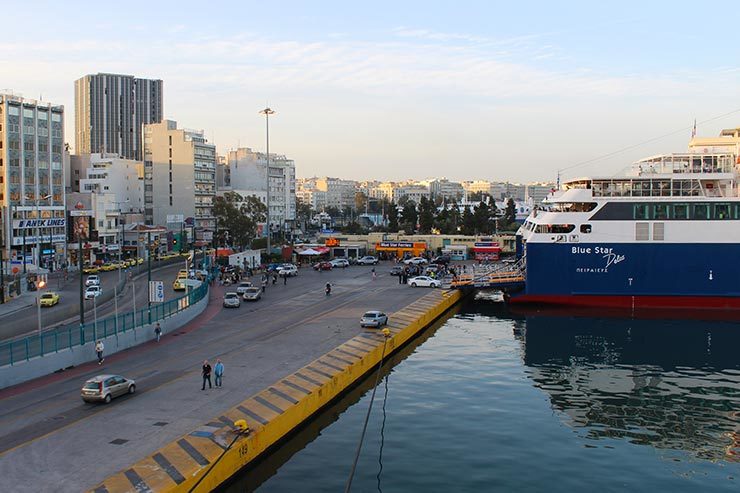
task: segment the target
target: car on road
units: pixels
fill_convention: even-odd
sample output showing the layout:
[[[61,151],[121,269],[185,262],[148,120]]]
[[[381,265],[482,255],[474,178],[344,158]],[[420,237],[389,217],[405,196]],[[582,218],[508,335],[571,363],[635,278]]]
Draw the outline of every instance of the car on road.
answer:
[[[397,265],[396,265],[392,267],[390,271],[390,275],[395,276],[399,276],[403,273],[404,269],[403,266]]]
[[[250,282],[243,281],[238,284],[238,285],[236,289],[236,293],[241,296],[245,293],[248,288],[252,287],[252,283]]]
[[[365,256],[358,259],[357,262],[358,265],[377,265],[379,261],[377,257],[371,256]]]
[[[249,287],[243,292],[242,299],[245,301],[257,301],[261,299],[262,292],[260,287]]]
[[[228,292],[224,294],[223,303],[223,307],[228,308],[239,308],[241,303],[239,295],[235,292]]]
[[[367,311],[362,317],[360,323],[361,327],[380,327],[388,323],[388,317],[384,312],[378,311],[372,310],[374,311]]]
[[[433,264],[447,265],[451,260],[451,257],[448,255],[444,255],[444,254],[433,258],[431,262]]]
[[[411,257],[413,258],[405,259],[403,262],[404,264],[409,265],[423,265],[428,263],[426,259],[422,257]]]
[[[186,286],[187,276],[183,276],[179,275],[178,276],[174,282],[172,287],[174,291],[182,291],[186,289]]]
[[[293,277],[298,275],[298,269],[295,265],[291,264],[284,264],[277,269],[278,275],[283,276]]]
[[[95,275],[89,275],[85,281],[85,283],[86,287],[93,286],[99,286],[100,284],[100,278],[98,275],[94,274]]]
[[[83,268],[83,273],[86,274],[95,274],[99,272],[100,270],[98,266],[87,266]]]
[[[96,286],[90,286],[85,290],[84,297],[86,299],[92,299],[96,298],[102,294],[102,290],[100,286],[94,285]]]
[[[116,270],[117,266],[114,264],[111,263],[107,264],[102,264],[104,265],[100,266],[100,270],[104,272],[107,272]]]
[[[41,295],[40,300],[40,307],[50,307],[55,305],[59,303],[60,299],[60,295],[55,292],[46,292]]]
[[[321,270],[331,270],[334,266],[331,262],[325,261],[321,261],[313,265],[313,269],[318,271]]]
[[[106,374],[96,376],[86,381],[81,390],[81,396],[84,402],[100,402],[109,403],[112,399],[121,395],[130,394],[134,394],[136,390],[135,380],[126,378],[120,375],[110,375]]]
[[[345,268],[349,266],[350,264],[348,260],[343,258],[336,258],[330,261],[330,262],[334,268],[338,267]]]
[[[128,267],[132,267],[136,265],[137,263],[136,259],[129,259],[125,261],[126,266]]]
[[[418,276],[412,278],[408,280],[408,284],[412,287],[428,287],[437,288],[441,286],[441,282],[439,280],[426,276]]]

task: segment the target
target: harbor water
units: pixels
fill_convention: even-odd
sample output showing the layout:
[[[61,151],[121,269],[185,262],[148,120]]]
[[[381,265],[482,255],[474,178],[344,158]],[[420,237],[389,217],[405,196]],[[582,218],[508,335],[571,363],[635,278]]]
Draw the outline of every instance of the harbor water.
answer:
[[[478,300],[465,303],[457,313],[433,327],[392,362],[381,377],[351,491],[417,492],[546,491],[588,492],[599,491],[670,491],[675,492],[740,491],[740,323],[724,321],[639,319],[533,313],[511,314],[496,303]],[[237,478],[226,490],[271,492],[344,491],[370,400],[374,375],[255,468]]]

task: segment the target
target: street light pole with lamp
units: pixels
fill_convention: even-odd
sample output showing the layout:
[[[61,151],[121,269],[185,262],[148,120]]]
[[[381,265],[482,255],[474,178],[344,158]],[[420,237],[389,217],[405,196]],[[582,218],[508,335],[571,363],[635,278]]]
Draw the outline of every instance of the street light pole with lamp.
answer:
[[[269,265],[271,250],[271,233],[270,210],[270,183],[269,158],[270,160],[269,151],[269,116],[275,114],[275,111],[268,107],[267,107],[259,112],[259,114],[264,114],[266,119],[266,206],[267,212],[266,216],[267,238],[267,262]]]
[[[37,233],[36,236],[37,250],[38,248],[37,257],[38,261],[37,268],[37,275],[41,267],[42,258],[41,231],[40,202],[50,199],[52,194],[48,194],[43,196],[35,198],[36,214],[36,229]]]
[[[122,256],[122,251],[124,243],[124,224],[121,220],[122,214],[121,204],[129,203],[130,199],[127,198],[125,201],[111,201],[117,206],[118,214],[118,222],[121,227],[121,235],[118,242],[118,260],[119,284],[122,279],[122,270],[121,266]]]

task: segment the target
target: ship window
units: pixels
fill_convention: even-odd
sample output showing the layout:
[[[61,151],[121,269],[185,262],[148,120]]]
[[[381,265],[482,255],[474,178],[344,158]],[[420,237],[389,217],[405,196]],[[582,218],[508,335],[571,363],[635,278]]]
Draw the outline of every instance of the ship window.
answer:
[[[654,204],[654,212],[653,219],[660,220],[668,219],[669,215],[670,205],[664,204]]]
[[[693,204],[692,209],[693,207],[692,219],[697,220],[705,220],[709,218],[709,209],[708,204]]]
[[[590,224],[582,224],[580,227],[580,232],[586,234],[591,233],[592,228]]]
[[[673,207],[674,214],[673,218],[679,220],[684,220],[688,219],[688,204],[675,204]]]
[[[635,204],[634,207],[634,219],[649,219],[648,214],[648,206],[645,204]]]
[[[730,210],[730,204],[714,204],[714,218],[722,220],[723,219],[731,219]]]

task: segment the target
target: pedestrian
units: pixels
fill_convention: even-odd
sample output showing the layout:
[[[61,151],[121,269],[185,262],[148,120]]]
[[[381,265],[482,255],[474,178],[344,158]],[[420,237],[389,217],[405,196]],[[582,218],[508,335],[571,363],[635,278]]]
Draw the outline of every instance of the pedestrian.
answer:
[[[400,271],[398,274],[398,282],[399,284],[403,284],[403,271]]]
[[[98,340],[95,345],[95,349],[97,356],[99,366],[103,362],[105,358],[103,356],[104,348],[104,344],[102,340]]]
[[[286,285],[287,285],[287,277],[288,279],[287,273],[283,273],[285,274],[282,274],[283,280],[284,281],[283,284]]]
[[[376,280],[377,275],[376,274],[375,268],[373,267],[371,271],[372,273],[372,279],[373,281]]]
[[[261,284],[263,294],[264,293],[265,293],[267,285],[267,279],[263,277]]]
[[[209,388],[212,388],[211,379],[211,372],[212,368],[208,361],[209,360],[204,360],[202,368],[202,374],[203,382],[201,390],[205,390],[206,381],[208,382]]]
[[[214,368],[215,380],[215,384],[217,388],[223,387],[222,386],[222,379],[224,372],[224,366],[220,359],[217,359],[217,362]]]
[[[278,276],[276,272],[273,272],[272,279],[272,284],[275,285],[277,281],[277,278]]]
[[[156,341],[159,342],[160,342],[161,334],[162,333],[161,326],[159,322],[157,322],[155,326],[155,330],[154,330],[156,337]]]

